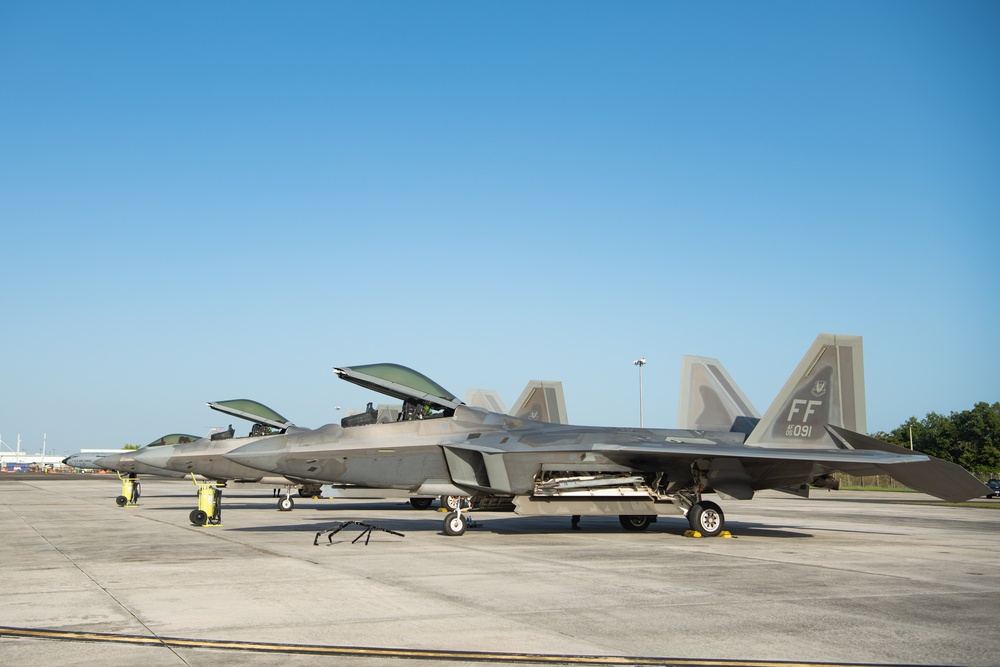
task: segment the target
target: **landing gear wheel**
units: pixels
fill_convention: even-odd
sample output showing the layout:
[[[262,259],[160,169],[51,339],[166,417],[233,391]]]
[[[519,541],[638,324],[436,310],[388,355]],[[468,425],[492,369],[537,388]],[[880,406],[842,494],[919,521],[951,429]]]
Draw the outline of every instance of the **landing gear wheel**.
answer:
[[[723,530],[725,526],[725,521],[723,512],[718,505],[710,501],[703,501],[703,502],[693,505],[688,512],[688,519],[692,530],[700,532],[703,536],[712,537],[719,535]]]
[[[284,496],[279,499],[278,503],[278,507],[280,511],[291,511],[294,506],[294,502],[290,496]]]
[[[128,499],[127,497],[123,495],[119,495],[116,499],[116,503],[119,507],[123,507],[128,503]]]
[[[447,509],[451,511],[454,511],[458,509],[461,503],[461,496],[441,496],[440,501],[442,507]]]
[[[457,512],[449,512],[445,517],[443,529],[445,534],[451,536],[460,536],[467,530],[468,522],[464,515],[462,515]]]
[[[429,508],[433,502],[433,498],[409,498],[409,504],[414,508],[420,510],[425,510]]]
[[[139,482],[134,483],[134,489],[133,494],[135,502],[140,498],[141,492],[141,486]]]
[[[202,510],[197,509],[190,512],[189,518],[192,524],[199,526],[205,525],[208,520],[208,516],[206,512]]]
[[[647,529],[651,523],[655,522],[655,516],[639,515],[620,515],[619,520],[621,525],[625,530],[632,531],[643,531]]]

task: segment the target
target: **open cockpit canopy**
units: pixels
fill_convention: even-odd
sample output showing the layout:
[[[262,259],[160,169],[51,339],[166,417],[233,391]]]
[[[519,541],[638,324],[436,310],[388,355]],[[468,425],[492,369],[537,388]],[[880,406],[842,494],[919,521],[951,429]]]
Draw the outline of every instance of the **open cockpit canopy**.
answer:
[[[412,369],[401,365],[389,363],[381,363],[349,367],[337,368],[333,370],[340,378],[352,383],[407,402],[415,402],[428,405],[435,409],[452,410],[462,404],[456,397],[431,379]]]
[[[220,412],[246,420],[256,424],[262,424],[282,431],[294,425],[278,413],[261,403],[247,399],[231,400],[207,403],[209,407]]]
[[[146,445],[149,447],[180,444],[197,441],[202,438],[199,436],[175,433],[173,434],[166,435]]]

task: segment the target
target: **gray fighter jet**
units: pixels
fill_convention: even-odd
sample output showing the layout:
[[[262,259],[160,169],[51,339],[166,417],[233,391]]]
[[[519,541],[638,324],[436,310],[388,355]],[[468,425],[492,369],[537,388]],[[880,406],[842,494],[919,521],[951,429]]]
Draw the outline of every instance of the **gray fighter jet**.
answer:
[[[62,464],[82,470],[105,470],[96,464],[96,460],[115,454],[124,454],[131,450],[119,449],[87,449],[68,456],[62,460]]]
[[[156,443],[136,451],[128,457],[133,464],[149,470],[159,470],[175,476],[189,476],[193,474],[218,482],[257,483],[284,489],[285,493],[278,500],[279,509],[287,511],[293,508],[292,489],[297,489],[302,497],[320,496],[322,483],[311,480],[264,473],[224,458],[223,454],[240,445],[283,432],[294,425],[275,411],[260,403],[246,399],[208,403],[209,407],[225,414],[249,421],[253,424],[246,438],[235,438],[235,429],[230,425],[228,429],[200,438],[171,443],[166,446]]]
[[[96,459],[92,464],[99,468],[127,474],[134,477],[139,474],[148,474],[176,478],[184,477],[183,473],[176,472],[150,466],[135,459],[138,452],[157,447],[167,446],[199,440],[199,436],[177,433],[163,436],[142,448],[138,450],[126,450],[115,453],[106,454]]]
[[[465,494],[472,497],[471,508],[485,507],[499,499],[512,502],[519,514],[546,515],[617,514],[624,528],[642,531],[660,514],[682,513],[694,530],[711,537],[724,531],[724,511],[705,497],[708,493],[748,500],[760,489],[778,489],[805,496],[810,486],[833,487],[832,472],[841,471],[856,475],[888,474],[911,487],[952,502],[985,494],[986,487],[960,466],[884,443],[857,432],[865,423],[861,337],[820,334],[759,424],[735,423],[729,431],[591,427],[536,422],[465,405],[443,387],[414,370],[390,363],[334,368],[339,378],[405,401],[399,422],[356,426],[330,424],[314,430],[289,428],[285,433],[239,447],[225,456],[241,464],[283,475],[432,494]],[[443,531],[451,536],[464,533],[469,521],[461,509],[446,516]]]
[[[267,406],[252,400],[239,399],[208,403],[212,409],[249,421],[253,424],[248,437],[236,437],[233,427],[209,437],[165,447],[148,447],[131,454],[128,459],[148,468],[172,471],[176,474],[196,474],[219,482],[257,483],[285,489],[278,502],[279,509],[289,512],[295,506],[290,492],[296,487],[302,497],[311,497],[321,494],[321,483],[305,478],[268,474],[226,459],[224,455],[235,448],[289,430],[302,430]],[[561,421],[565,418],[566,411],[561,382],[529,381],[510,414],[531,416],[545,420]],[[339,497],[379,498],[389,496],[406,498],[415,509],[427,509],[438,494],[412,494],[402,490],[395,493],[366,488],[356,485],[337,484],[330,492]],[[382,404],[375,407],[370,402],[365,410],[343,417],[341,424],[351,427],[396,422],[403,408],[398,404]],[[493,390],[470,390],[466,398],[471,402],[494,404],[506,413],[502,401]],[[454,508],[458,502],[457,497],[442,496],[442,504]]]

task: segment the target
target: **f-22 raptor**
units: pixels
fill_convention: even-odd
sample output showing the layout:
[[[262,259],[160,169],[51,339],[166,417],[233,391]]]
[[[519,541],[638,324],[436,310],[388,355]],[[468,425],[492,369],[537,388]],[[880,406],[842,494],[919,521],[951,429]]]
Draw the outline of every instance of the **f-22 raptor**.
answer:
[[[405,401],[399,422],[366,425],[330,424],[314,430],[289,428],[285,433],[236,448],[224,456],[249,467],[290,476],[373,487],[403,489],[418,494],[471,496],[471,508],[495,506],[498,501],[513,503],[516,513],[532,515],[617,515],[626,530],[644,530],[661,514],[683,513],[693,530],[707,537],[721,534],[726,521],[721,506],[705,497],[710,493],[737,499],[751,499],[759,489],[777,489],[806,497],[810,487],[836,488],[831,473],[839,471],[855,475],[888,474],[909,487],[953,502],[985,494],[986,487],[960,466],[864,436],[865,418],[862,347],[860,336],[819,335],[768,410],[759,421],[740,410],[729,430],[592,427],[543,423],[465,405],[443,387],[414,370],[391,363],[334,368],[339,378]],[[711,423],[716,408],[707,394],[690,398],[694,402],[683,407],[696,422]],[[461,507],[445,516],[443,531],[448,535],[463,535],[469,522]]]

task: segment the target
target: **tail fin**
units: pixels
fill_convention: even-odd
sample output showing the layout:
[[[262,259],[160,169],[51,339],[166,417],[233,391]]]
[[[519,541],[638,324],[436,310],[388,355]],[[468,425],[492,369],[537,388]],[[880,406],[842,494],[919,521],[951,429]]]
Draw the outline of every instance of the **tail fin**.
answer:
[[[465,403],[470,406],[482,408],[492,412],[503,414],[507,414],[507,408],[496,390],[476,389],[468,389],[466,396]]]
[[[759,420],[760,414],[736,384],[718,359],[685,355],[682,359],[682,366],[678,421],[678,428],[696,430],[723,431],[730,430],[738,418],[743,417]]]
[[[478,407],[494,412],[537,421],[567,424],[565,401],[561,382],[542,381],[534,380],[529,382],[512,408],[508,410],[496,390],[472,389],[467,390],[465,404]]]
[[[508,414],[525,419],[562,424],[568,424],[565,402],[562,385],[560,381],[545,381],[531,380],[527,385]]]
[[[824,427],[827,423],[856,432],[866,432],[866,426],[862,342],[861,337],[826,334],[820,334],[814,342],[760,422],[746,441],[746,445],[834,447],[842,445],[833,439]]]

